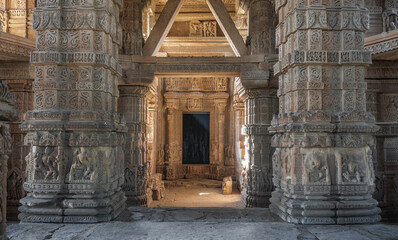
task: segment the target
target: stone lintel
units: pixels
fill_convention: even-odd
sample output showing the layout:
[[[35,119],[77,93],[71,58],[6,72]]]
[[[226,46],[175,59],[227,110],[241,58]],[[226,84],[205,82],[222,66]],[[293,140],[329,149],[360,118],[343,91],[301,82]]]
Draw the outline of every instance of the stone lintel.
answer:
[[[374,60],[398,60],[398,30],[393,30],[395,31],[385,32],[381,33],[367,38],[365,38],[365,50],[366,50],[370,51]]]
[[[0,32],[0,60],[16,61],[29,61],[29,57],[31,52],[35,50],[35,41],[33,40],[17,36],[16,35],[4,32]]]

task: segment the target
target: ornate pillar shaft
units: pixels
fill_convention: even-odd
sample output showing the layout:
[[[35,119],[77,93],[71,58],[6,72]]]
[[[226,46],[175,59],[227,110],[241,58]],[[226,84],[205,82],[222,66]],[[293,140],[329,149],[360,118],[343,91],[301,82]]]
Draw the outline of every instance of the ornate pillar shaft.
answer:
[[[273,151],[271,147],[271,136],[268,131],[268,127],[270,127],[272,116],[276,111],[277,100],[274,91],[270,89],[250,89],[246,91],[248,97],[245,102],[246,115],[245,124],[242,131],[246,137],[245,142],[245,164],[244,169],[246,177],[243,187],[242,195],[243,201],[247,207],[268,207],[273,188],[272,177],[272,164],[271,159]]]
[[[0,240],[7,240],[6,227],[6,217],[7,195],[7,166],[8,154],[10,154],[12,148],[11,143],[12,141],[9,127],[7,123],[16,119],[18,115],[17,111],[12,107],[15,103],[14,97],[8,90],[7,84],[5,80],[0,80],[0,190],[1,188],[0,197]]]
[[[16,102],[15,106],[20,114],[19,119],[10,123],[11,134],[13,141],[12,148],[12,152],[9,157],[8,164],[7,189],[7,220],[18,220],[18,208],[20,204],[19,202],[21,198],[25,196],[25,192],[22,185],[25,180],[25,173],[26,165],[25,158],[29,151],[29,148],[24,145],[24,138],[27,132],[20,130],[20,125],[23,121],[24,113],[33,109],[33,102],[32,79],[26,79],[22,80],[6,80],[10,91],[15,96]],[[23,72],[23,67],[28,67],[28,63],[21,66],[15,70]],[[29,76],[25,77],[29,78]]]
[[[398,69],[398,61],[379,61],[375,60],[368,68],[365,77],[368,85],[367,98],[367,108],[376,118],[376,123],[380,128],[376,135],[377,153],[374,159],[375,177],[375,191],[372,196],[377,200],[382,211],[381,216],[384,221],[398,221],[398,153],[397,149],[398,143],[398,88],[396,81],[398,77],[396,73]]]
[[[225,142],[225,130],[226,126],[225,122],[226,116],[225,117],[226,111],[226,102],[219,102],[221,103],[216,103],[216,107],[217,111],[216,110],[218,125],[218,161],[217,161],[219,166],[222,167],[224,166],[224,162],[225,156],[224,157],[225,150],[224,152]]]
[[[121,74],[121,69],[117,62],[121,36],[119,24],[119,9],[122,2],[117,0],[109,1],[102,0],[92,1],[51,1],[39,0],[34,12],[33,26],[37,33],[36,50],[30,57],[35,69],[34,96],[34,110],[26,113],[26,120],[22,125],[23,130],[28,131],[24,142],[31,147],[27,160],[27,177],[24,187],[28,194],[21,202],[19,219],[24,222],[59,222],[82,223],[108,221],[116,217],[125,207],[125,197],[122,191],[124,154],[123,150],[125,127],[121,117],[116,111],[118,92],[116,85]]]
[[[272,146],[277,147],[273,157],[273,179],[276,187],[271,200],[271,210],[287,222],[306,224],[339,224],[372,223],[380,220],[380,210],[371,195],[374,189],[374,171],[372,161],[372,152],[374,148],[374,138],[372,134],[377,130],[373,116],[366,111],[366,84],[364,80],[365,66],[371,63],[370,53],[364,50],[364,34],[369,24],[368,12],[363,5],[363,1],[291,1],[276,1],[276,7],[280,20],[276,34],[279,51],[279,63],[275,65],[274,70],[279,79],[279,115],[274,117],[270,131],[276,133],[272,140]]]
[[[128,129],[125,148],[125,181],[123,185],[123,189],[126,195],[128,204],[144,206],[148,206],[152,197],[151,192],[148,191],[148,183],[150,176],[151,167],[148,158],[147,129],[147,108],[148,102],[146,96],[150,88],[145,86],[122,85],[118,87],[120,92],[119,105],[119,111],[124,115]]]
[[[142,25],[143,27],[142,18],[143,20],[142,14],[144,5],[142,0],[123,0],[123,10],[121,16],[122,29],[123,33],[122,50],[121,54],[132,55],[142,55],[143,37],[143,30]]]
[[[251,55],[264,55],[268,56],[274,52],[273,33],[274,20],[273,7],[271,1],[267,0],[253,0],[250,5],[249,14],[249,29],[250,45]]]
[[[177,127],[177,116],[178,112],[174,103],[170,102],[167,105],[167,143],[165,147],[166,165],[167,165],[166,170],[166,179],[171,180],[177,179],[179,176],[178,168],[179,169],[178,165],[182,164],[182,148],[178,141],[177,134],[176,135]]]
[[[249,33],[251,56],[265,57],[265,61],[255,66],[247,66],[247,69],[242,74],[242,83],[246,90],[245,111],[246,117],[244,126],[242,132],[245,136],[245,157],[243,167],[242,188],[242,200],[247,207],[268,207],[273,187],[271,178],[272,167],[271,158],[273,149],[269,146],[271,137],[268,131],[271,121],[272,115],[276,113],[276,95],[269,85],[270,75],[269,69],[272,65],[268,63],[275,51],[273,34],[274,22],[274,17],[271,0],[255,0],[250,2],[249,23]]]

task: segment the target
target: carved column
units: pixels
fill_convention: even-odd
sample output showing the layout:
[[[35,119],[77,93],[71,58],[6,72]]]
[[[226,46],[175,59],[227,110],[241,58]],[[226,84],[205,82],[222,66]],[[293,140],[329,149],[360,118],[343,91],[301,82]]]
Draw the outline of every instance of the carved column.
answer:
[[[6,0],[0,0],[0,31],[3,32],[8,32],[8,21],[9,17],[8,12],[8,5]]]
[[[220,102],[215,102],[217,120],[218,128],[218,136],[217,134],[218,140],[218,159],[217,164],[220,166],[224,166],[224,156],[225,136],[225,127],[226,129],[225,122],[225,110],[227,103],[221,100]]]
[[[7,123],[16,119],[18,115],[17,111],[13,107],[15,100],[13,95],[8,90],[7,84],[5,80],[0,80],[0,185],[1,189],[0,196],[0,240],[7,240],[6,227],[6,216],[7,194],[7,164],[8,156],[11,152],[12,146],[11,147],[12,141],[10,131],[10,129]]]
[[[273,7],[271,1],[267,0],[253,0],[250,5],[249,16],[249,31],[250,45],[251,55],[264,55],[268,56],[274,52],[273,33],[274,20]]]
[[[277,45],[279,49],[279,62],[274,69],[279,79],[279,115],[274,117],[270,131],[276,133],[272,140],[272,146],[277,147],[273,157],[273,178],[276,188],[272,196],[270,209],[287,222],[306,224],[340,224],[373,223],[380,220],[380,210],[371,195],[374,190],[374,171],[372,161],[375,141],[373,135],[377,129],[374,117],[366,111],[366,85],[364,75],[366,65],[371,63],[370,53],[364,50],[364,34],[369,25],[368,11],[364,8],[363,1],[287,1],[280,1],[275,3],[280,21],[277,30]]]
[[[121,16],[120,15],[123,34],[122,49],[121,53],[128,55],[142,55],[143,37],[142,19],[143,19],[142,15],[143,9],[143,0],[123,0],[123,10]]]
[[[178,111],[176,106],[174,102],[166,102],[167,110],[167,143],[165,147],[165,155],[166,161],[165,159],[166,169],[166,180],[173,180],[178,179],[180,174],[178,169],[180,169],[178,165],[182,165],[182,148],[178,141],[176,131],[178,131],[177,118]]]
[[[245,141],[245,158],[244,167],[245,180],[243,186],[242,199],[246,206],[247,207],[268,207],[273,188],[272,177],[272,166],[271,159],[273,151],[271,147],[271,136],[267,129],[270,127],[272,116],[275,113],[277,101],[274,91],[270,89],[251,89],[246,90],[247,98],[245,101],[245,108],[246,114],[245,125],[243,126],[242,133],[246,136]]]
[[[119,24],[119,9],[122,1],[95,0],[97,1],[38,1],[34,14],[33,26],[37,33],[36,50],[30,57],[35,69],[34,96],[34,110],[26,113],[26,120],[22,125],[23,130],[28,131],[24,142],[31,147],[27,160],[27,178],[23,188],[29,193],[21,202],[19,219],[24,222],[86,223],[108,221],[118,216],[125,207],[125,197],[121,187],[123,182],[124,136],[126,129],[121,117],[116,111],[118,92],[116,85],[121,72],[117,61],[121,35]]]
[[[379,0],[365,0],[365,6],[369,11],[369,29],[366,33],[365,35],[366,37],[375,35],[380,33],[383,32],[383,18],[382,16],[383,8],[381,5],[381,1]]]
[[[391,31],[396,30],[398,29],[398,0],[385,0],[384,3],[384,11],[382,15],[383,21],[383,32],[387,32]]]
[[[151,167],[148,158],[147,129],[147,124],[148,120],[147,113],[148,106],[147,95],[149,87],[144,86],[122,85],[118,87],[120,92],[119,105],[119,110],[124,116],[129,130],[126,138],[125,153],[125,183],[122,185],[126,195],[128,204],[143,206],[149,206],[152,197],[151,191],[148,190],[148,183],[150,179],[150,175]]]
[[[25,113],[33,109],[33,102],[32,79],[28,79],[24,80],[7,80],[10,92],[15,96],[16,102],[15,106],[20,114],[19,119],[10,123],[11,134],[13,139],[12,150],[8,163],[7,188],[7,220],[17,220],[19,203],[20,199],[26,195],[22,185],[25,180],[25,173],[26,165],[25,158],[29,151],[28,147],[24,146],[24,138],[27,133],[20,129],[20,124],[24,121],[23,118]],[[23,72],[25,69],[14,69]],[[27,67],[28,64],[24,64],[23,67]]]
[[[273,187],[271,179],[272,166],[271,159],[273,149],[270,146],[270,135],[267,129],[270,126],[272,115],[277,112],[275,107],[276,101],[275,90],[272,90],[269,82],[271,73],[269,71],[272,65],[269,61],[274,53],[273,35],[274,17],[271,0],[255,0],[250,2],[249,23],[249,28],[250,50],[252,56],[264,59],[264,62],[257,64],[246,64],[243,69],[241,77],[243,87],[245,88],[245,124],[241,132],[245,135],[245,152],[242,175],[242,200],[246,207],[268,207],[271,194]]]
[[[379,61],[375,60],[368,68],[366,74],[366,79],[368,87],[367,96],[367,108],[376,116],[376,123],[380,128],[376,134],[377,144],[377,156],[374,161],[375,175],[375,191],[372,196],[377,200],[382,211],[381,215],[384,221],[398,221],[398,215],[398,150],[398,92],[397,77],[398,67],[397,61]]]

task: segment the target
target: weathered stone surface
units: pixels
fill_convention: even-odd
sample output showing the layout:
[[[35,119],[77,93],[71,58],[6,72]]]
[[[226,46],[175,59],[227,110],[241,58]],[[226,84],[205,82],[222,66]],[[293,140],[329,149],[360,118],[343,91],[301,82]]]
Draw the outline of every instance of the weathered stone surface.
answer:
[[[363,239],[380,240],[395,239],[398,234],[398,227],[394,225],[377,224],[371,225],[324,226],[317,225],[313,226],[302,226],[281,222],[278,218],[271,214],[268,209],[246,209],[238,210],[210,208],[193,209],[159,208],[129,208],[131,212],[123,214],[124,218],[114,222],[108,223],[73,225],[67,224],[16,224],[8,226],[7,231],[10,240],[29,239],[85,239],[131,239],[132,235],[136,239],[265,239]],[[141,217],[136,218],[137,214]]]
[[[114,218],[124,209],[125,197],[120,188],[123,182],[124,136],[126,129],[122,118],[116,111],[116,102],[118,95],[116,84],[121,70],[117,62],[121,36],[119,24],[119,10],[122,1],[61,2],[55,1],[38,1],[34,12],[33,27],[37,31],[36,51],[31,54],[31,62],[35,67],[34,98],[34,109],[26,114],[22,129],[28,132],[25,138],[25,144],[31,148],[26,158],[27,165],[26,169],[27,175],[24,189],[29,193],[21,201],[19,219],[24,222],[83,223],[108,221]]]
[[[377,201],[370,197],[374,190],[373,152],[375,148],[375,141],[372,136],[378,129],[374,122],[374,117],[366,111],[366,84],[364,80],[365,66],[371,63],[369,52],[364,51],[364,33],[368,28],[368,12],[361,1],[323,2],[279,1],[275,6],[281,20],[277,28],[276,43],[279,49],[279,63],[273,68],[279,79],[279,115],[275,116],[270,131],[275,134],[271,145],[277,148],[273,156],[273,178],[276,189],[273,193],[270,209],[286,221],[304,224],[338,224],[373,223],[380,220],[380,210],[377,206]]]
[[[15,207],[25,192],[21,189],[23,180],[29,195],[22,200],[21,217],[24,221],[47,222],[88,222],[105,221],[117,215],[124,203],[123,189],[132,205],[150,205],[151,200],[162,198],[164,188],[157,172],[167,179],[176,179],[202,177],[221,180],[224,176],[234,176],[242,193],[243,204],[248,207],[267,207],[274,187],[273,210],[285,219],[293,222],[356,223],[377,221],[378,208],[370,193],[378,202],[385,220],[396,220],[398,215],[398,168],[397,157],[398,115],[397,102],[398,0],[333,1],[206,0],[165,1],[123,0],[104,1],[40,1],[26,0],[10,1],[0,0],[0,80],[7,80],[9,89],[16,95],[16,107],[21,113],[20,118],[9,124],[13,141],[7,179],[8,205]],[[210,113],[210,165],[182,164],[182,113]],[[14,109],[5,104],[0,109],[7,122],[15,113]],[[280,100],[279,116],[271,123],[271,115],[276,113],[276,94]],[[145,44],[151,55],[159,49],[158,57],[141,56]],[[124,133],[127,129],[119,113],[127,120],[128,133],[124,142]],[[274,52],[277,46],[280,58],[273,71],[271,67],[278,60]],[[156,20],[160,14],[172,21]],[[376,129],[373,119],[368,113],[373,114],[380,129]],[[326,233],[318,238],[330,238],[334,233]],[[36,50],[31,56],[31,64],[26,63],[36,44]],[[26,132],[26,146],[21,145]],[[241,36],[248,37],[244,46]],[[234,50],[242,57],[234,57]],[[365,74],[369,90],[363,80]]]
[[[152,179],[152,188],[151,186],[152,192],[152,199],[155,200],[162,200],[160,199],[164,198],[165,192],[166,191],[164,182],[162,180],[162,174],[158,173],[156,175],[155,173]]]
[[[222,193],[225,195],[231,195],[232,193],[233,188],[232,188],[233,186],[232,177],[226,177],[223,179],[222,186]]]
[[[18,115],[18,111],[14,108],[15,100],[14,96],[8,89],[7,82],[4,80],[0,80],[0,191],[0,239],[3,240],[7,239],[6,232],[6,225],[7,193],[6,191],[7,187],[7,161],[11,152],[12,148],[12,140],[10,130],[8,123],[17,119]]]

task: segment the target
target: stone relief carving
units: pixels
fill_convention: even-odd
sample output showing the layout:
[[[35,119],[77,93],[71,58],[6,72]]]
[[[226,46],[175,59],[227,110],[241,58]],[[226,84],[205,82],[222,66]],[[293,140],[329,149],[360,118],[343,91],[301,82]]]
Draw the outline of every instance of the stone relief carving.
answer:
[[[191,77],[187,78],[165,78],[165,90],[168,91],[178,92],[185,91],[228,91],[228,82],[229,78],[217,77],[202,77],[200,78]]]
[[[79,181],[93,181],[94,179],[93,158],[94,160],[93,153],[90,149],[84,147],[80,147],[74,151],[74,159],[73,163],[70,168],[69,177],[68,177],[70,182]]]
[[[39,148],[39,150],[35,153],[33,161],[34,161],[36,170],[35,177],[38,180],[59,180],[59,170],[58,172],[60,161],[60,150],[57,148],[47,146],[43,149],[44,148]]]
[[[394,30],[398,29],[398,14],[397,9],[389,9],[385,11],[384,11],[382,16],[383,18],[383,32],[393,31]]]
[[[327,159],[327,155],[325,152],[319,151],[320,152],[315,151],[311,151],[307,153],[306,153],[304,157],[304,166],[305,164],[304,173],[304,179],[305,179],[304,183],[307,184],[320,184],[325,183],[329,184],[331,180],[330,179],[330,175],[328,163]]]
[[[200,21],[196,20],[190,22],[190,36],[193,37],[217,37],[217,22],[215,21]]]
[[[371,149],[374,149],[375,141],[371,135],[379,128],[374,124],[375,120],[366,110],[366,84],[364,80],[366,63],[370,61],[370,56],[364,49],[364,36],[369,27],[369,16],[363,2],[350,1],[343,4],[335,1],[322,2],[323,9],[313,9],[312,3],[300,2],[298,8],[291,8],[289,2],[275,2],[275,8],[279,15],[279,24],[276,30],[276,44],[279,49],[279,61],[274,67],[274,73],[279,79],[278,95],[280,102],[280,113],[274,116],[269,132],[277,134],[272,138],[272,146],[277,147],[272,162],[282,164],[282,172],[274,171],[280,176],[274,177],[276,188],[271,199],[271,210],[289,222],[305,224],[331,224],[377,222],[380,218],[378,208],[371,203],[375,201],[369,195],[374,187],[374,173]],[[344,203],[353,206],[359,203],[357,197],[369,204],[367,210],[373,213],[366,216],[349,213],[335,201],[335,196],[353,196],[344,199]],[[341,211],[348,214],[343,216],[312,215],[321,209],[331,211]],[[312,199],[316,196],[322,197],[322,202]],[[321,204],[320,208],[307,207]],[[339,189],[332,197],[330,192]],[[311,211],[311,217],[303,212]],[[298,215],[293,213],[297,211],[304,214]],[[356,51],[353,56],[349,51]]]

